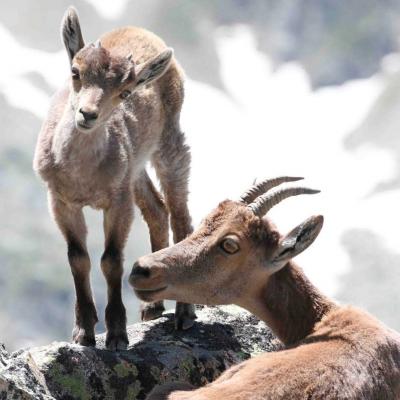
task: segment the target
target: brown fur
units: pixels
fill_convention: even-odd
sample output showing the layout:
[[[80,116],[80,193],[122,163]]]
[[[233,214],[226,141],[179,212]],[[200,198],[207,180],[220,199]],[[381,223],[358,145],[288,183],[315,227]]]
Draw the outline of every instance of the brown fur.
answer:
[[[181,70],[162,40],[147,30],[133,27],[121,28],[105,34],[100,39],[101,44],[84,46],[77,14],[71,7],[65,15],[62,25],[62,35],[70,61],[72,75],[64,88],[55,94],[47,117],[39,135],[34,162],[34,169],[47,184],[50,208],[68,246],[68,256],[76,288],[76,320],[73,336],[76,343],[94,345],[94,327],[97,317],[90,286],[90,262],[86,246],[86,227],[82,209],[86,205],[104,211],[105,248],[101,261],[101,267],[108,286],[108,304],[106,310],[107,337],[106,344],[109,349],[124,349],[127,345],[125,309],[121,297],[121,280],[123,272],[123,251],[133,218],[134,197],[149,227],[153,252],[168,245],[168,210],[171,215],[171,223],[176,240],[182,239],[192,231],[191,220],[187,207],[187,185],[190,163],[190,155],[178,122],[183,100],[183,79]],[[165,196],[165,203],[144,170],[147,161],[152,161],[160,180]],[[187,304],[177,318],[177,325],[189,327],[194,319],[193,307]],[[161,303],[143,306],[142,317],[146,319],[157,317],[164,310]]]
[[[233,303],[248,309],[267,323],[286,346],[284,350],[258,356],[231,368],[215,381],[202,388],[188,392],[185,388],[161,387],[152,392],[148,399],[186,400],[200,400],[323,399],[383,399],[400,399],[400,335],[360,309],[338,305],[321,294],[291,260],[292,254],[287,244],[296,240],[302,249],[307,247],[317,235],[322,225],[322,217],[313,217],[286,235],[280,235],[270,220],[257,217],[243,204],[229,201],[225,201],[203,221],[199,229],[186,239],[176,245],[139,259],[132,271],[130,281],[139,297],[149,300],[172,299],[207,304],[222,304]],[[240,250],[233,254],[225,253],[220,249],[227,237],[235,237]],[[282,249],[287,249],[287,256],[280,265],[275,259],[282,260]]]

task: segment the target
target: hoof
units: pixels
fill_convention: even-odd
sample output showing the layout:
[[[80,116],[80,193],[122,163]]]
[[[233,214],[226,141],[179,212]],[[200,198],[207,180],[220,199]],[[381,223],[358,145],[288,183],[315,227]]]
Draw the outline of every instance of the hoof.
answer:
[[[191,328],[194,324],[194,322],[197,317],[195,313],[195,310],[194,305],[183,303],[177,303],[176,307],[175,316],[175,329],[180,330],[186,330]]]
[[[164,306],[162,302],[157,302],[153,303],[142,303],[140,308],[141,316],[141,320],[143,321],[147,321],[151,320],[156,319],[162,316],[162,315],[165,310]]]
[[[73,342],[77,344],[79,344],[83,346],[89,346],[94,347],[96,344],[94,333],[88,333],[84,328],[76,327],[75,327],[72,334]]]
[[[119,351],[126,350],[128,346],[129,343],[128,338],[126,333],[116,334],[107,333],[106,340],[106,346],[107,350],[114,351]]]

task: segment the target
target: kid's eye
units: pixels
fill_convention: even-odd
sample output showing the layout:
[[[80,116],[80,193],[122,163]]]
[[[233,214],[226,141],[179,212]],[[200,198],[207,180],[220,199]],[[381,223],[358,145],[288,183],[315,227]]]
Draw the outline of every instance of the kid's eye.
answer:
[[[125,99],[132,93],[128,90],[124,90],[120,95],[119,97],[122,99]]]
[[[233,254],[237,252],[240,248],[238,243],[237,242],[236,238],[230,237],[226,237],[220,244],[221,249],[227,253],[229,254]]]

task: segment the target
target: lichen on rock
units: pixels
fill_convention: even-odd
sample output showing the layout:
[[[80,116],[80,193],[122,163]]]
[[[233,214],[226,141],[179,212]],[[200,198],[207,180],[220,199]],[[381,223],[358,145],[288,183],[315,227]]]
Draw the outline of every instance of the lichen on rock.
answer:
[[[158,320],[128,326],[129,346],[127,351],[113,352],[104,349],[104,335],[97,336],[97,348],[85,347],[65,342],[55,342],[47,346],[23,350],[10,355],[0,345],[0,400],[12,399],[63,400],[144,399],[155,385],[178,380],[201,386],[214,380],[227,368],[261,351],[271,351],[276,345],[270,330],[262,323],[245,311],[237,307],[203,307],[197,310],[198,318],[194,327],[188,331],[181,332],[174,329],[173,314],[166,314]]]

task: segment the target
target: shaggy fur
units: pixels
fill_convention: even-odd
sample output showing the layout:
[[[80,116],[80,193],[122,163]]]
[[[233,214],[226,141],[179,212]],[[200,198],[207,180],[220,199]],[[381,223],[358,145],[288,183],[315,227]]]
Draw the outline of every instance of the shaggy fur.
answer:
[[[34,169],[47,184],[50,209],[67,243],[68,255],[76,290],[76,320],[73,335],[74,341],[83,345],[95,345],[94,328],[97,317],[90,286],[90,262],[86,246],[86,227],[82,209],[86,205],[102,210],[104,214],[105,248],[101,261],[101,267],[108,285],[108,304],[106,310],[107,337],[106,344],[109,349],[122,349],[127,347],[126,315],[121,296],[121,280],[123,272],[123,249],[132,223],[134,199],[142,212],[150,231],[152,251],[168,246],[168,212],[171,216],[171,223],[175,241],[183,240],[192,230],[191,220],[187,207],[187,185],[191,157],[178,123],[184,94],[182,73],[170,50],[159,37],[143,29],[132,27],[118,29],[103,35],[98,43],[84,46],[79,22],[75,9],[69,8],[62,23],[62,35],[71,65],[71,77],[64,88],[55,94],[47,117],[39,135],[34,162]],[[180,304],[176,318],[178,327],[189,328],[194,318],[193,306]],[[154,165],[165,196],[165,203],[145,172],[145,165],[149,160]],[[142,309],[142,319],[149,319],[159,316],[163,309],[162,302],[145,305]]]
[[[320,293],[290,259],[298,253],[297,248],[304,249],[310,245],[321,229],[323,220],[320,216],[310,218],[286,235],[280,235],[270,220],[257,217],[242,203],[225,201],[203,221],[199,229],[181,243],[139,259],[132,271],[130,281],[139,297],[149,300],[172,299],[207,304],[223,304],[234,303],[247,309],[266,322],[285,345],[284,350],[258,356],[229,369],[215,381],[197,390],[189,390],[178,383],[158,387],[148,396],[148,400],[221,400],[273,400],[277,399],[294,400],[326,399],[333,400],[387,400],[400,399],[400,335],[387,327],[372,316],[357,308],[338,305]],[[223,250],[228,238],[229,252],[237,246],[237,251],[231,254]]]

